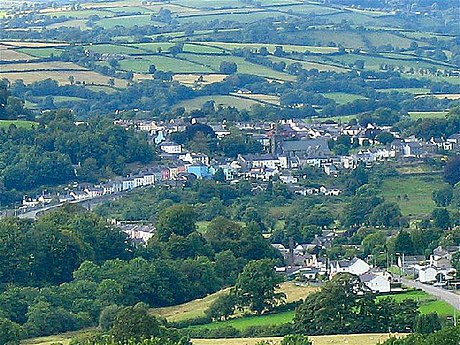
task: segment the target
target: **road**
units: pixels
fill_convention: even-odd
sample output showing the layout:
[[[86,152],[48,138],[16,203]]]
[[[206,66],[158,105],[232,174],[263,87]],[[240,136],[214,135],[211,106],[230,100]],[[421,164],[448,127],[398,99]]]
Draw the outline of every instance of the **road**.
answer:
[[[452,306],[458,310],[460,310],[460,295],[458,295],[442,288],[436,287],[430,286],[432,285],[423,284],[419,282],[402,278],[401,279],[402,283],[408,286],[420,289],[448,303]]]

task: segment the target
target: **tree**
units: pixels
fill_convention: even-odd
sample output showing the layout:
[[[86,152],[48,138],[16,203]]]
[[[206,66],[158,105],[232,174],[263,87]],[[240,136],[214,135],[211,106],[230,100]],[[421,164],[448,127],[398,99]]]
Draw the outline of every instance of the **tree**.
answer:
[[[394,141],[395,138],[393,134],[389,132],[382,132],[378,134],[375,139],[384,145],[390,144],[390,143]]]
[[[170,207],[161,212],[158,219],[157,226],[157,235],[160,241],[167,241],[172,233],[180,236],[187,236],[196,230],[196,214],[193,209],[193,208],[187,205],[183,205],[179,204]]]
[[[218,182],[225,182],[226,179],[225,176],[224,172],[222,168],[218,168],[218,169],[215,174],[214,173],[213,179]]]
[[[445,208],[435,208],[432,213],[433,223],[435,227],[440,229],[445,230],[449,229],[451,225],[451,219],[449,211]]]
[[[280,344],[281,345],[313,345],[313,343],[309,340],[307,336],[297,334],[295,335],[288,335],[284,337]]]
[[[370,221],[371,225],[377,226],[390,227],[399,227],[401,222],[402,215],[398,204],[391,202],[384,202],[383,204],[377,205],[370,216]]]
[[[149,74],[154,74],[157,70],[156,66],[152,64],[149,66]]]
[[[211,305],[206,311],[206,315],[210,317],[213,321],[220,321],[225,320],[234,313],[237,304],[237,300],[234,294],[230,293],[225,295],[219,296]]]
[[[239,307],[247,307],[258,314],[260,314],[265,311],[270,311],[277,305],[284,302],[285,294],[277,292],[275,290],[279,288],[283,278],[275,272],[273,262],[268,259],[250,261],[244,268],[242,273],[238,277],[234,290],[234,292],[237,298]]]
[[[142,338],[154,337],[159,335],[160,331],[158,322],[155,317],[149,315],[148,306],[142,303],[139,303],[134,306],[124,308],[119,311],[116,316],[111,329],[110,332],[117,340],[127,340],[132,338],[138,340]]]
[[[414,245],[412,241],[411,235],[407,232],[403,230],[399,232],[399,233],[396,237],[394,247],[395,253],[403,253],[407,255],[411,255],[414,254]]]
[[[424,315],[420,315],[418,316],[416,324],[415,329],[417,333],[426,334],[434,333],[440,330],[442,327],[441,321],[437,313],[430,313],[430,314]]]
[[[453,188],[450,186],[446,186],[446,187],[439,190],[433,191],[432,198],[435,202],[438,207],[445,207],[449,206],[452,201],[453,197]]]
[[[444,180],[450,184],[452,186],[456,185],[460,180],[460,155],[458,155],[449,159],[449,160],[444,169],[443,176],[444,176]]]
[[[8,319],[0,317],[0,343],[6,345],[18,345],[20,340],[22,336],[22,331],[21,326],[17,324]]]
[[[233,74],[237,72],[238,67],[236,63],[234,62],[222,61],[220,64],[219,69],[220,73],[227,74]]]

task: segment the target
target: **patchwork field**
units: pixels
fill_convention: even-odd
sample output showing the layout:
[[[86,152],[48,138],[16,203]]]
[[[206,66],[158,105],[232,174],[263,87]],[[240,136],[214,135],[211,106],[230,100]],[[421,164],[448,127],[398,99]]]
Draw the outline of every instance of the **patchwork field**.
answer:
[[[30,128],[33,126],[38,125],[38,123],[37,122],[21,120],[0,120],[0,128],[8,128],[9,126],[14,124],[16,127],[23,128]]]
[[[188,86],[193,86],[196,82],[200,85],[206,85],[222,81],[228,76],[224,74],[177,74],[173,76],[173,80],[177,81],[182,84]]]
[[[7,49],[6,46],[0,46],[0,61],[16,61],[27,60],[31,60],[35,59],[35,57],[28,55],[23,52],[18,51],[13,49]]]
[[[254,105],[262,105],[262,103],[258,101],[241,97],[221,95],[217,95],[215,96],[203,96],[181,102],[176,105],[176,108],[184,107],[188,111],[199,109],[203,106],[203,104],[209,101],[214,101],[216,107],[222,106],[223,107],[235,107],[241,110],[246,109],[250,109]]]
[[[447,112],[409,112],[410,117],[414,119],[425,118],[445,118],[447,114]]]
[[[339,105],[344,104],[350,103],[356,100],[361,99],[367,99],[366,97],[358,95],[340,92],[334,92],[330,93],[324,93],[323,96],[333,100],[339,104]]]
[[[222,48],[227,50],[247,48],[251,49],[260,50],[261,47],[266,47],[272,54],[277,46],[282,46],[284,51],[289,52],[298,52],[303,53],[307,51],[313,53],[318,53],[327,54],[337,52],[339,48],[333,47],[307,46],[293,45],[262,44],[258,43],[243,43],[211,42],[199,42],[202,44]]]

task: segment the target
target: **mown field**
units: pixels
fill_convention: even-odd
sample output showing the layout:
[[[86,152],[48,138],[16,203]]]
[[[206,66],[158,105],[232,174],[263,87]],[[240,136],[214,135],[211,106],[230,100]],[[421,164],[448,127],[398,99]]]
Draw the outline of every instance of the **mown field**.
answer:
[[[22,120],[0,120],[0,128],[7,128],[12,124],[20,128],[30,128],[33,126],[35,126],[39,124],[37,122]]]
[[[350,335],[313,336],[309,338],[313,341],[313,345],[375,345],[388,339],[389,335],[387,334],[352,334]],[[192,341],[193,345],[254,345],[263,340],[272,342],[274,345],[278,345],[282,338],[274,337],[268,338],[244,338],[222,339],[193,339]],[[59,344],[66,345],[70,344],[70,339],[78,333],[65,333],[67,334],[32,339],[21,342],[22,345],[54,345]],[[399,337],[404,335],[395,335]]]
[[[166,318],[170,321],[180,321],[202,316],[204,316],[205,312],[214,301],[221,295],[228,293],[228,288],[210,295],[204,298],[195,300],[181,305],[168,307],[151,309],[151,313],[154,315],[159,315]],[[303,299],[311,293],[317,290],[317,288],[308,286],[298,286],[292,283],[284,283],[280,290],[286,294],[287,298],[287,302],[297,301]]]

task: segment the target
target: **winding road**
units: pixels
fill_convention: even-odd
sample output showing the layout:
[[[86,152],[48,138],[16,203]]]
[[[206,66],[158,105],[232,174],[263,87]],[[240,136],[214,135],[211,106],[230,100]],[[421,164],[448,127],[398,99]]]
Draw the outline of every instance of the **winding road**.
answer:
[[[460,295],[458,295],[442,288],[432,286],[432,285],[423,284],[419,282],[402,278],[401,279],[402,283],[408,286],[420,289],[431,295],[432,295],[448,303],[452,306],[458,310],[460,310]]]

